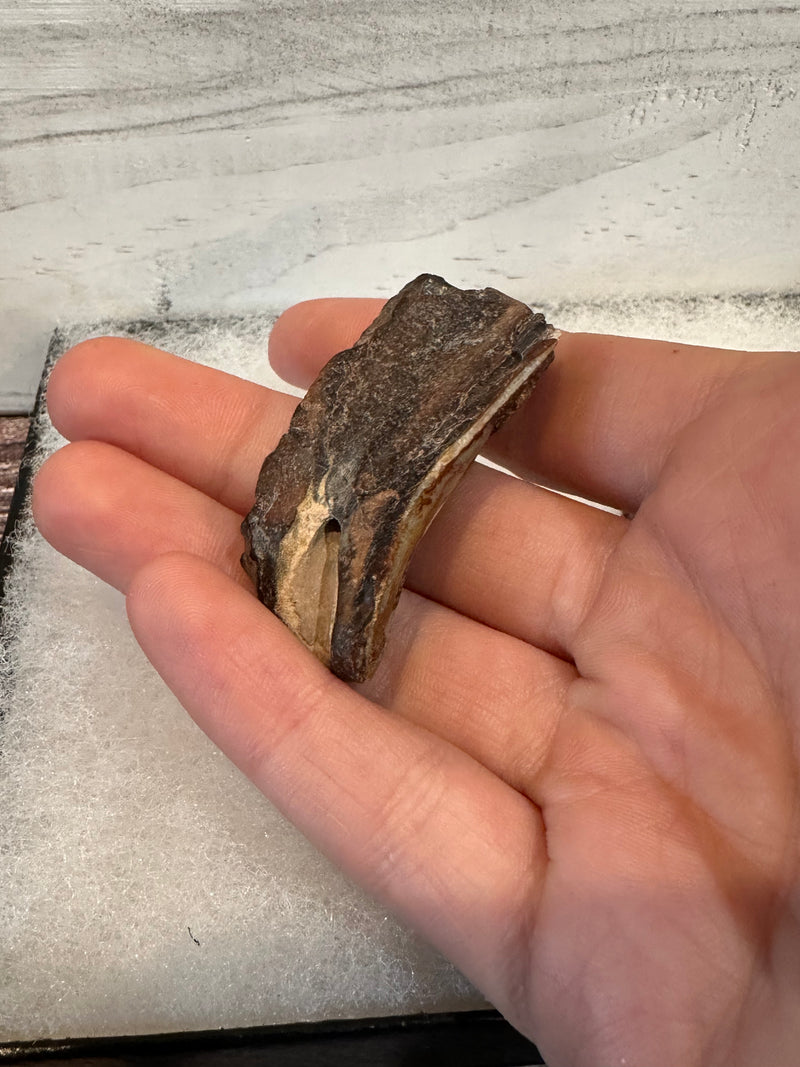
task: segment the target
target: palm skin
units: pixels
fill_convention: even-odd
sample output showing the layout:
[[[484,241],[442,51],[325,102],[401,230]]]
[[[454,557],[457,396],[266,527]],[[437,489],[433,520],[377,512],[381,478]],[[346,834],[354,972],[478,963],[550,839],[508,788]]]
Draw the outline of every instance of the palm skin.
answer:
[[[377,677],[355,689],[330,676],[255,598],[239,565],[241,517],[249,508],[260,461],[289,423],[292,399],[130,342],[102,338],[76,347],[54,370],[48,396],[52,419],[72,442],[46,462],[35,483],[34,510],[40,529],[58,549],[126,592],[132,628],[150,659],[202,728],[312,840],[452,959],[514,1024],[536,1041],[550,1065],[794,1064],[800,1044],[800,882],[798,848],[800,501],[800,359],[790,354],[746,354],[575,334],[561,339],[556,362],[531,399],[493,440],[491,455],[523,478],[475,466],[447,503],[417,549]],[[316,301],[289,309],[272,332],[272,361],[285,376],[306,384],[330,354],[348,345],[378,311],[371,301]],[[630,519],[592,508],[541,487],[564,489],[620,508]]]

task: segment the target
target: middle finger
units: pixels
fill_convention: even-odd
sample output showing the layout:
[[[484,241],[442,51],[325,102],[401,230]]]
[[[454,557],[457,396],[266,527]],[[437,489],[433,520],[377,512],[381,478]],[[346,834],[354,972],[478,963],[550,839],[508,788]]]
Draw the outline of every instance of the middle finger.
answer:
[[[130,340],[107,338],[86,342],[69,352],[55,368],[48,391],[48,405],[56,426],[72,440],[89,438],[113,444],[200,491],[241,516],[250,508],[260,465],[287,427],[296,399]],[[408,577],[410,587],[476,619],[564,657],[600,579],[606,558],[627,526],[626,521],[476,465],[448,501],[414,555]],[[226,516],[231,544],[238,540],[238,518]],[[111,582],[124,581],[124,559],[119,560],[120,575]],[[157,532],[142,530],[143,544]],[[174,547],[187,548],[186,532]],[[206,505],[201,506],[206,521],[213,523]]]

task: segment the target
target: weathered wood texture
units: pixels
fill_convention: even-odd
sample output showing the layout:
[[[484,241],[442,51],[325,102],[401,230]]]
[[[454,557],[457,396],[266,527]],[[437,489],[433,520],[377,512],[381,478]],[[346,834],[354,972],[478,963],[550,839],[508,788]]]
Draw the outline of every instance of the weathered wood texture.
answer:
[[[406,0],[155,0],[0,0],[0,408],[25,407],[32,397],[48,335],[57,321],[252,310],[322,293],[389,293],[424,269],[466,286],[493,284],[519,298],[536,301],[628,294],[784,291],[797,287],[800,4],[748,0],[671,0],[655,5],[619,0]]]
[[[4,531],[28,432],[30,421],[28,417],[0,417],[0,536]]]

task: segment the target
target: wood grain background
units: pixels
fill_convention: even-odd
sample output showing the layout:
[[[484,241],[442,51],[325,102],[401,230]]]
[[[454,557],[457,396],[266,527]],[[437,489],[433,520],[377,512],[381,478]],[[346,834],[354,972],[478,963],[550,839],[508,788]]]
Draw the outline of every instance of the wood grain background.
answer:
[[[800,4],[689,0],[639,4],[625,0],[402,0],[0,0],[0,410],[25,410],[31,403],[49,334],[58,322],[251,311],[325,293],[390,293],[423,268],[461,284],[494,284],[527,300],[751,292],[787,293],[800,289],[800,86]]]

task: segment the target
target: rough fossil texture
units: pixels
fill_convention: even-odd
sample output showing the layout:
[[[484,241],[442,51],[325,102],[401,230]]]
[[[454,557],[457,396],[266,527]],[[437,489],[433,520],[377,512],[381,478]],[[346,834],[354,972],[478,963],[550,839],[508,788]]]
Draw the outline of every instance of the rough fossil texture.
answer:
[[[241,562],[255,584],[259,598],[338,676],[349,681],[362,681],[373,673],[384,647],[386,626],[395,607],[413,549],[445,498],[464,473],[488,437],[526,397],[552,358],[558,333],[527,306],[493,289],[461,290],[432,275],[421,275],[392,298],[352,348],[338,354],[326,365],[294,413],[289,429],[261,467],[254,506],[242,526],[246,549]]]

